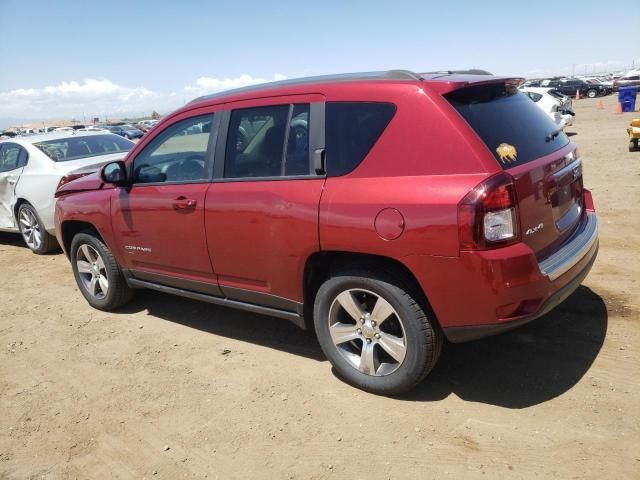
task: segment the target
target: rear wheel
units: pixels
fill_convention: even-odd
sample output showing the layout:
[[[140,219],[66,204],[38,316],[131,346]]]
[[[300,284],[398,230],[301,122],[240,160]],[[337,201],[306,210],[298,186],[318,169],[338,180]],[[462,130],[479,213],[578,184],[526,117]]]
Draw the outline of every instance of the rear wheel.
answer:
[[[72,240],[70,254],[73,272],[78,286],[83,295],[90,305],[100,310],[111,311],[127,303],[133,297],[133,290],[129,287],[115,258],[107,247],[101,240],[90,232],[77,234]]]
[[[50,235],[46,230],[33,206],[27,203],[23,203],[18,210],[18,221],[19,229],[27,246],[35,253],[40,255],[45,254],[57,248],[58,244],[54,236]]]
[[[637,139],[634,139],[630,140],[628,148],[630,153],[638,149],[638,144],[639,140]]]
[[[591,89],[587,91],[587,96],[590,98],[594,98],[596,97],[598,93],[597,90],[593,89]]]
[[[442,336],[434,321],[428,317],[415,295],[400,280],[375,273],[352,269],[338,273],[323,284],[317,294],[314,309],[314,324],[320,345],[339,377],[358,388],[377,394],[392,395],[404,392],[412,388],[430,372],[436,362],[441,350]]]

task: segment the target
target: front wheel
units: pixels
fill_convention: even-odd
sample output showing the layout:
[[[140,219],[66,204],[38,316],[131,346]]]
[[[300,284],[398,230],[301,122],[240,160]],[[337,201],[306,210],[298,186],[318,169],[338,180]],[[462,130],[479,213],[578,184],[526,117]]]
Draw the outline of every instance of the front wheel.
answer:
[[[83,295],[90,305],[99,310],[111,311],[127,303],[133,297],[133,290],[129,287],[115,258],[105,244],[95,235],[87,232],[77,234],[72,240],[70,254],[73,272],[78,286]]]
[[[19,229],[27,246],[35,253],[41,255],[48,253],[58,247],[55,237],[49,234],[46,230],[33,206],[27,203],[23,203],[18,210],[18,221]]]
[[[628,146],[629,152],[632,152],[638,149],[639,141],[638,139],[631,139]]]
[[[589,91],[588,89],[587,96],[590,98],[594,98],[596,97],[598,92],[595,90],[594,89],[590,89]]]
[[[385,275],[359,270],[349,270],[337,274],[325,282],[318,291],[314,307],[314,321],[316,333],[322,349],[334,368],[338,376],[356,387],[376,394],[393,395],[402,393],[414,387],[431,371],[439,356],[442,344],[442,336],[433,319],[428,317],[415,294],[400,281]]]

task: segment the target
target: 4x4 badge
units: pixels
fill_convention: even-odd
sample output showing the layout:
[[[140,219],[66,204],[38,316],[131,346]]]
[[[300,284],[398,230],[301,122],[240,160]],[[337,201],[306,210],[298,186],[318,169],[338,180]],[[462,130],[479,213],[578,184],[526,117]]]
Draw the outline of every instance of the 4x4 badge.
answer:
[[[515,147],[511,145],[506,143],[502,143],[497,147],[496,151],[499,156],[501,162],[506,163],[510,163],[516,161],[517,155],[517,151]]]

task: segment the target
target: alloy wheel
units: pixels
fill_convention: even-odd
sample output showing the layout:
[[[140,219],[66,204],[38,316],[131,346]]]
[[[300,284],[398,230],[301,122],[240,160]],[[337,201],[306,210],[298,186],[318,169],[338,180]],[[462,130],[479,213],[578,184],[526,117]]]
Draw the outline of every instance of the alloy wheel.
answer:
[[[43,235],[38,221],[33,211],[29,208],[21,208],[19,216],[20,230],[27,245],[33,250],[37,250],[42,245]]]
[[[328,319],[331,338],[340,355],[352,366],[366,375],[377,376],[389,375],[397,370],[403,363],[407,350],[406,336],[401,317],[387,300],[375,293],[362,289],[348,289],[336,296],[330,307]]]
[[[77,271],[82,283],[83,288],[91,295],[98,299],[103,299],[107,294],[109,286],[108,277],[105,264],[99,252],[92,246],[85,243],[78,248],[76,255],[76,263]]]

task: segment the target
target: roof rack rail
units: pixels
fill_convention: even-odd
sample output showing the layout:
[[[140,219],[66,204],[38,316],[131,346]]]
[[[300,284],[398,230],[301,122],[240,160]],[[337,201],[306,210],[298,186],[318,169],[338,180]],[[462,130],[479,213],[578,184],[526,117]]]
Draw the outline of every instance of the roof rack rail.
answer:
[[[468,69],[464,70],[445,70],[426,72],[423,74],[447,75],[460,74],[465,75],[463,74],[470,75],[494,75],[490,72],[482,69]]]
[[[394,79],[400,79],[403,77],[409,80],[413,80],[420,81],[425,79],[419,74],[409,70],[399,69],[394,69],[386,72],[384,74],[386,77]]]
[[[418,74],[409,70],[395,69],[394,70],[352,73],[315,76],[290,79],[258,84],[224,91],[199,97],[187,104],[192,104],[233,94],[244,93],[258,90],[288,86],[302,85],[312,83],[329,83],[349,81],[368,80],[409,80],[420,81],[424,79]]]

